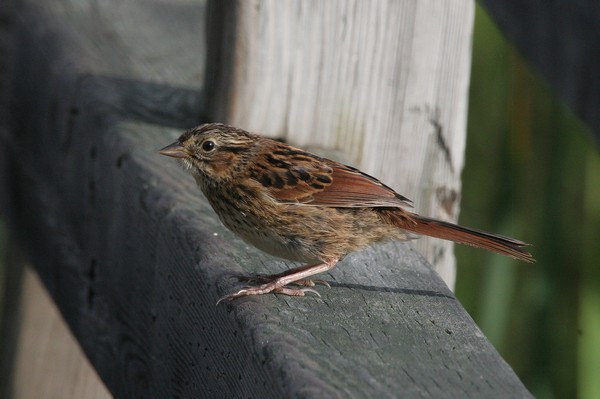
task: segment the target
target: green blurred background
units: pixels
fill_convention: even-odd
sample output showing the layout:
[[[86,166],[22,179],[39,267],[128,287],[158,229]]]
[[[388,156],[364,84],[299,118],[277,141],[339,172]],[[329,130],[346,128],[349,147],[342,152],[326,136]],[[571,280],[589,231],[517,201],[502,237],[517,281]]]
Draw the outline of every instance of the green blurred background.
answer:
[[[600,158],[597,148],[585,126],[556,98],[543,80],[506,41],[484,10],[478,6],[476,14],[469,110],[466,161],[464,172],[460,222],[522,239],[532,244],[537,263],[530,265],[460,246],[455,247],[459,265],[456,292],[462,304],[536,398],[600,398]]]
[[[537,263],[529,265],[461,246],[456,247],[459,267],[456,291],[459,298],[480,327],[534,395],[539,398],[600,398],[600,221],[600,156],[585,127],[550,91],[547,86],[504,39],[488,16],[478,7],[476,16],[466,162],[463,178],[461,223],[520,238],[532,243]],[[0,221],[0,292],[3,286],[3,265],[5,257],[6,230]]]

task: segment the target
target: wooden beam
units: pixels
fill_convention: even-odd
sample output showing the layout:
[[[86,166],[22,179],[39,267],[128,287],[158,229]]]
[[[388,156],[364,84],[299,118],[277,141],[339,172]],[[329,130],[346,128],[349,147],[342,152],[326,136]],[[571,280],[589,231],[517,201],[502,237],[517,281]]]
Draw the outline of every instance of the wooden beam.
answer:
[[[20,241],[67,323],[108,389],[116,398],[145,397],[531,397],[510,368],[497,353],[440,278],[408,243],[389,243],[352,255],[325,277],[333,288],[321,290],[322,298],[293,298],[269,295],[215,307],[215,300],[235,287],[234,274],[276,272],[291,266],[248,247],[221,225],[189,176],[156,152],[181,132],[169,127],[195,124],[204,112],[201,86],[204,64],[202,45],[204,7],[201,1],[155,2],[95,2],[93,7],[75,6],[68,1],[20,0],[15,11],[17,44],[13,55],[11,103],[4,115],[10,115],[10,124],[0,146],[0,207],[15,237]]]

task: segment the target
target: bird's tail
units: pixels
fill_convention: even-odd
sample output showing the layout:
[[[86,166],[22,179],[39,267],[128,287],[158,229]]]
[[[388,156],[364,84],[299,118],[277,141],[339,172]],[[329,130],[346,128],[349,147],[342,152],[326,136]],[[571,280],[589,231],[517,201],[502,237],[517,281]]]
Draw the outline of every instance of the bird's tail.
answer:
[[[464,244],[485,249],[515,258],[530,263],[535,261],[531,253],[530,253],[523,248],[530,245],[522,241],[507,237],[434,219],[425,217],[415,214],[404,212],[400,213],[389,211],[383,217],[390,223],[405,230],[419,234],[453,241],[457,243]]]

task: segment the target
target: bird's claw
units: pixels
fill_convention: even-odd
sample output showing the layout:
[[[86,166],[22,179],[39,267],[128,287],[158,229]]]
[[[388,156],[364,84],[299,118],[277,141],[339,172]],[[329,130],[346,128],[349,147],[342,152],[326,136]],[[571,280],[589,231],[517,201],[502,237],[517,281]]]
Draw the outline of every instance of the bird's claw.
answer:
[[[308,279],[304,280],[299,280],[292,283],[290,284],[293,284],[308,287],[313,287],[318,284],[331,288],[330,284],[326,281],[321,279]]]
[[[291,288],[286,286],[282,287],[277,287],[275,284],[271,283],[255,287],[247,286],[234,293],[221,297],[216,304],[217,305],[223,301],[231,301],[240,297],[258,295],[266,294],[271,292],[291,296],[305,296],[306,293],[310,292],[315,294],[319,297],[322,297],[317,291],[311,288]]]
[[[251,283],[264,284],[270,283],[275,281],[281,276],[275,275],[273,276],[269,275],[265,275],[249,276],[237,275],[236,278],[240,281]],[[290,284],[308,287],[313,287],[318,284],[331,288],[330,284],[326,281],[322,279],[303,279],[288,283]]]

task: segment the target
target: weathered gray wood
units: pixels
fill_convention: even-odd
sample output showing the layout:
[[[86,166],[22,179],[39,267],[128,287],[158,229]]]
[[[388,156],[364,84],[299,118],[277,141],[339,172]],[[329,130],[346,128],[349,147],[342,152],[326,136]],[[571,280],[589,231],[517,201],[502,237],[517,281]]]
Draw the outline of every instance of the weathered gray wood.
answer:
[[[439,277],[409,244],[391,243],[351,255],[324,278],[332,283],[332,289],[320,289],[323,298],[293,298],[270,295],[215,307],[216,299],[236,286],[232,274],[276,272],[291,266],[249,248],[221,225],[189,176],[174,164],[156,152],[181,131],[164,127],[191,124],[202,115],[201,97],[194,94],[203,73],[203,57],[198,42],[202,34],[202,3],[193,1],[163,2],[95,2],[89,9],[80,2],[24,0],[18,2],[18,42],[11,103],[9,132],[0,138],[0,207],[75,336],[111,393],[117,398],[160,397],[530,397],[529,393],[483,335]]]
[[[10,398],[26,398],[97,399],[108,399],[112,397],[104,386],[79,347],[38,278],[31,268],[26,268],[21,295],[22,316],[19,325],[19,336],[16,348],[16,355],[14,367],[14,379],[11,394],[3,397]]]
[[[523,56],[535,66],[547,80],[555,91],[589,126],[597,144],[600,144],[600,80],[598,72],[600,68],[600,3],[596,0],[580,0],[576,1],[558,0],[483,0],[486,9],[496,21],[511,43],[517,47]]]
[[[209,58],[209,81],[223,82],[225,86],[209,86],[210,97],[215,100],[209,117],[267,135],[280,137],[297,146],[315,145],[343,150],[353,165],[378,178],[412,200],[419,213],[454,222],[459,217],[460,175],[463,168],[474,9],[474,2],[467,0],[388,0],[375,2],[362,0],[286,0],[280,1],[258,0],[226,1],[214,0],[215,21],[235,21],[228,24],[213,23],[215,41],[210,43],[226,56]],[[425,238],[414,243],[451,288],[455,285],[455,261],[451,242]],[[223,64],[232,66],[223,70]]]

